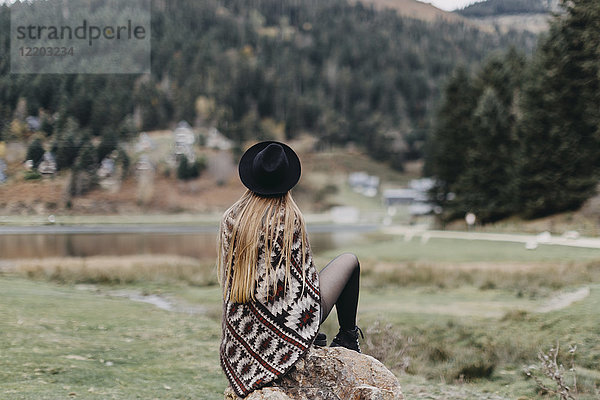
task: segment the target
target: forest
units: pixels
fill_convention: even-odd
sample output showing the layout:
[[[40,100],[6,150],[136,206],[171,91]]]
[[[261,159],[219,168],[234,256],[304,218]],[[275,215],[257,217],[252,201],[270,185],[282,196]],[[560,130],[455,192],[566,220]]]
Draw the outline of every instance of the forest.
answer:
[[[476,3],[468,6],[463,9],[456,11],[461,15],[468,17],[485,17],[497,15],[544,13],[550,12],[557,0],[487,0],[487,1]]]
[[[600,62],[600,3],[594,0],[573,0],[568,3],[565,16],[556,16],[548,33],[541,38],[538,48],[530,59],[511,50],[503,56],[491,57],[474,75],[459,67],[447,82],[432,134],[429,138],[426,173],[436,178],[437,185],[432,197],[444,210],[443,220],[452,220],[473,211],[482,222],[493,222],[512,215],[531,218],[577,209],[596,192],[600,176]]]
[[[87,146],[90,138],[101,137],[109,151],[134,132],[172,127],[179,120],[213,126],[238,143],[252,139],[266,139],[278,134],[277,129],[282,126],[286,139],[305,133],[317,136],[322,147],[342,145],[352,142],[362,147],[375,159],[387,161],[400,170],[405,161],[422,157],[424,144],[443,81],[457,65],[476,66],[490,53],[513,46],[528,53],[535,46],[536,36],[527,33],[489,34],[465,23],[459,24],[440,21],[433,24],[398,16],[394,11],[376,11],[359,3],[351,5],[342,0],[310,1],[276,0],[211,0],[199,2],[190,0],[160,1],[153,2],[151,23],[152,51],[151,75],[72,74],[10,75],[9,57],[0,57],[0,140],[30,140],[23,122],[27,116],[39,116],[45,142],[50,142],[54,151],[67,153],[58,168],[71,168],[79,151]],[[0,53],[9,54],[9,6],[0,6]]]
[[[247,141],[273,138],[291,139],[305,133],[317,138],[320,149],[354,143],[372,157],[401,170],[407,160],[426,158],[424,174],[435,178],[437,183],[431,199],[443,208],[442,220],[451,220],[473,211],[484,224],[513,215],[532,218],[578,208],[595,193],[599,175],[599,112],[600,3],[592,0],[574,0],[565,4],[564,13],[554,16],[550,31],[539,39],[528,33],[486,33],[466,23],[429,23],[339,0],[315,1],[271,0],[155,1],[152,10],[152,74],[134,75],[87,74],[11,75],[8,57],[0,57],[0,141],[22,140],[30,145],[29,157],[37,164],[48,148],[55,154],[59,169],[94,170],[100,161],[136,132],[170,128],[183,119],[196,126],[216,127],[240,147]],[[9,6],[0,6],[0,52],[7,54],[9,47]],[[40,133],[33,135],[24,121],[29,116],[40,117]],[[521,1],[511,5],[517,8],[531,3]],[[494,0],[480,4],[492,8]]]

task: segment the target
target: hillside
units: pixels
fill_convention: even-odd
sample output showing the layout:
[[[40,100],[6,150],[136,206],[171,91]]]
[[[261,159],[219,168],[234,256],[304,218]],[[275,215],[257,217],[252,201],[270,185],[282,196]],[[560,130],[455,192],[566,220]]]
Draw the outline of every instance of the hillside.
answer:
[[[183,181],[177,179],[174,169],[167,163],[172,151],[172,131],[154,131],[148,133],[154,145],[144,153],[156,168],[150,178],[142,181],[133,169],[124,179],[118,179],[116,184],[108,186],[102,183],[92,191],[76,197],[67,196],[71,171],[61,171],[56,176],[35,180],[23,180],[24,171],[20,162],[10,164],[10,180],[0,186],[0,215],[9,216],[22,215],[84,215],[93,214],[116,215],[163,214],[187,212],[210,214],[220,214],[245,191],[238,177],[235,164],[238,156],[227,151],[219,151],[199,146],[194,149],[199,158],[206,160],[207,168],[198,179]],[[346,183],[349,173],[362,171],[379,176],[383,187],[403,185],[420,175],[420,164],[408,164],[405,173],[400,173],[354,149],[334,149],[318,152],[314,151],[315,138],[306,136],[288,142],[298,152],[303,164],[303,177],[293,193],[302,209],[308,212],[322,212],[335,205],[345,205],[380,209],[381,203],[380,198],[368,198],[351,191]],[[135,152],[135,142],[124,144],[134,165],[141,156]],[[25,158],[21,153],[19,159]]]
[[[487,1],[476,3],[455,12],[468,18],[479,17],[485,17],[511,15],[534,14],[545,14],[554,11],[558,11],[559,5],[559,0],[487,0]]]
[[[308,1],[285,0],[197,2],[190,0],[175,0],[167,2],[156,1],[152,11],[152,73],[145,76],[100,74],[10,75],[9,59],[0,59],[0,141],[28,141],[30,136],[25,123],[27,116],[37,117],[48,147],[67,141],[83,144],[92,136],[106,138],[109,143],[127,140],[136,132],[172,128],[178,121],[185,120],[194,126],[205,124],[215,127],[238,145],[246,140],[282,137],[290,139],[307,132],[317,137],[322,148],[354,142],[375,159],[388,162],[400,170],[405,163],[422,157],[424,142],[443,82],[458,63],[476,67],[489,53],[513,46],[527,52],[535,46],[535,35],[488,33],[468,24],[449,22],[445,18],[463,18],[411,0],[377,0],[373,7],[358,3],[350,6],[346,0]],[[10,26],[9,6],[0,6],[0,26]],[[0,29],[0,51],[8,52],[8,32]],[[394,5],[403,12],[379,12],[386,4]],[[405,17],[403,13],[423,16],[419,19]]]
[[[366,5],[372,5],[375,9],[380,10],[391,9],[396,11],[398,15],[430,22],[441,20],[449,22],[466,22],[466,19],[454,13],[441,10],[430,4],[424,3],[414,0],[360,0],[360,2]],[[359,0],[350,0],[351,5],[355,3]]]
[[[455,12],[483,28],[490,28],[505,33],[511,30],[520,31],[528,31],[536,34],[546,31],[549,26],[549,21],[553,13],[561,12],[559,0],[490,0],[473,4]]]
[[[471,18],[470,21],[478,26],[482,29],[494,29],[500,32],[505,33],[511,31],[525,31],[537,34],[547,31],[549,27],[549,22],[551,18],[550,14],[541,13],[543,14],[526,14],[506,15],[486,17],[476,18]]]

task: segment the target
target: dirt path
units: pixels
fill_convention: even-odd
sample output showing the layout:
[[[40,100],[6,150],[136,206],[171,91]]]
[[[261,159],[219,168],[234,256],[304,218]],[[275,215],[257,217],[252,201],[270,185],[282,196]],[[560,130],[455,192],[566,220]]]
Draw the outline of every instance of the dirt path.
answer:
[[[560,310],[570,306],[571,305],[576,302],[584,299],[590,295],[590,287],[584,287],[572,292],[567,292],[561,293],[553,297],[549,300],[543,305],[535,310],[536,312],[545,313]]]
[[[208,311],[204,307],[197,305],[191,305],[169,296],[153,294],[145,295],[140,291],[136,290],[114,290],[105,292],[98,289],[98,287],[94,285],[76,285],[76,289],[81,290],[92,291],[104,296],[113,297],[126,298],[133,301],[147,303],[165,311],[176,312],[191,314],[204,314]]]
[[[388,234],[400,235],[411,238],[417,236],[424,242],[432,238],[475,240],[480,240],[493,241],[522,243],[526,245],[535,245],[539,244],[550,245],[556,245],[576,247],[600,249],[600,238],[582,237],[577,238],[555,237],[545,233],[537,235],[519,234],[504,234],[473,232],[449,231],[429,230],[417,227],[397,226],[384,228],[382,231]]]

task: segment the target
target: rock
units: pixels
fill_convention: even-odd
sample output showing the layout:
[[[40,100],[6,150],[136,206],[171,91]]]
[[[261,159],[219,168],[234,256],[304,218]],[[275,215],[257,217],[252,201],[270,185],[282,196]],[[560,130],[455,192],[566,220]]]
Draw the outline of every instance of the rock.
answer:
[[[286,376],[267,387],[249,394],[244,400],[403,400],[400,384],[395,376],[380,362],[373,357],[342,348],[325,348],[312,347],[304,360],[300,360],[292,370]],[[236,400],[240,399],[229,386],[225,392],[225,400]]]

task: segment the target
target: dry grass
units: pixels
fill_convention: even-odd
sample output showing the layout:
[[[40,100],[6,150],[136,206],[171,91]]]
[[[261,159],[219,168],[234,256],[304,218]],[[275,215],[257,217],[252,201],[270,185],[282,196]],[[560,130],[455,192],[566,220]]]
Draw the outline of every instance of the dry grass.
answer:
[[[376,286],[398,285],[403,286],[435,286],[441,288],[455,288],[467,285],[478,287],[483,290],[490,289],[502,289],[517,290],[524,294],[544,288],[554,289],[600,281],[600,262],[563,262],[559,263],[485,262],[452,263],[434,262],[374,262],[362,262],[362,275],[366,284]]]
[[[164,283],[184,282],[193,285],[202,286],[216,284],[216,273],[215,266],[206,262],[202,262],[194,258],[168,255],[140,256],[102,256],[82,258],[56,258],[15,260],[6,270],[13,273],[35,279],[42,279],[66,283],[88,283],[125,284],[145,282]]]
[[[363,347],[365,353],[370,355],[379,360],[385,360],[387,367],[397,371],[406,372],[410,364],[411,359],[408,352],[413,344],[413,338],[404,336],[390,324],[383,325],[380,321],[376,321],[366,329]]]

